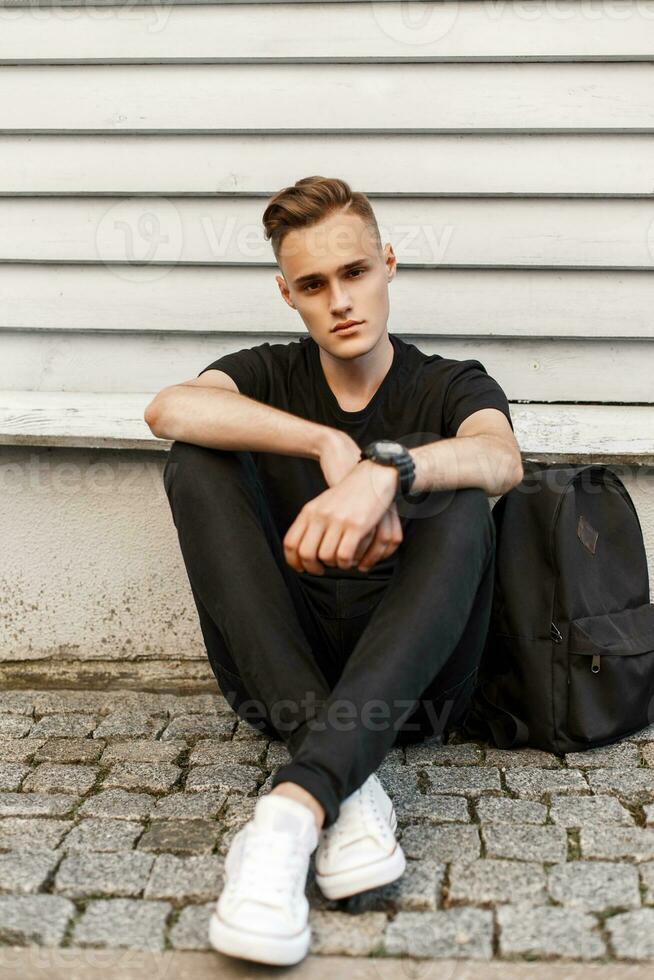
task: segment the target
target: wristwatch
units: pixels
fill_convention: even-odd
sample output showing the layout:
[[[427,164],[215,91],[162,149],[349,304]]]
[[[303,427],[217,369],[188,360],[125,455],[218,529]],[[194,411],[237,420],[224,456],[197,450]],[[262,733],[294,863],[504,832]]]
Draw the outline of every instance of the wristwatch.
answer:
[[[388,440],[378,440],[370,443],[362,450],[359,462],[368,459],[386,465],[394,466],[398,469],[400,478],[398,488],[393,500],[398,501],[409,492],[415,478],[415,463],[407,448],[400,443]]]

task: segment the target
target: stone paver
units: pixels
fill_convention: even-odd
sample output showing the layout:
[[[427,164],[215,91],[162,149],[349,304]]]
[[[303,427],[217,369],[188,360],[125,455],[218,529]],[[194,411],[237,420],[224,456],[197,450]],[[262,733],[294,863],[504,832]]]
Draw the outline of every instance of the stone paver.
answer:
[[[614,915],[606,921],[606,927],[615,956],[619,959],[632,960],[649,960],[654,959],[654,909],[641,909]]]
[[[475,807],[479,821],[483,823],[501,823],[544,824],[547,818],[547,807],[543,804],[533,801],[506,798],[482,797],[475,803]]]
[[[578,908],[586,911],[604,912],[616,907],[640,907],[640,897],[638,873],[636,868],[608,862],[594,861],[573,861],[566,864],[553,865],[548,872],[548,886],[551,897],[559,904]]]
[[[189,905],[183,908],[177,920],[170,930],[170,941],[173,948],[183,950],[211,950],[208,938],[209,919],[214,907],[214,902],[195,905]]]
[[[577,827],[594,825],[603,826],[607,824],[617,824],[634,826],[634,819],[629,811],[619,801],[612,797],[599,795],[591,797],[578,796],[553,796],[550,808],[550,816],[553,823],[566,827]]]
[[[417,861],[409,859],[404,873],[399,879],[385,886],[357,894],[341,900],[345,911],[351,914],[358,914],[365,911],[395,911],[396,909],[410,911],[433,911],[440,907],[446,864],[427,859]]]
[[[259,783],[263,778],[260,770],[252,766],[234,763],[232,764],[208,765],[196,767],[190,770],[185,786],[187,791],[219,791],[232,793],[247,794],[255,792]]]
[[[90,817],[104,817],[129,820],[138,820],[146,817],[153,810],[156,799],[153,795],[116,789],[117,790],[103,790],[85,800],[78,809],[79,816]]]
[[[0,853],[0,892],[6,893],[23,894],[37,892],[44,887],[61,858],[60,852],[50,849],[43,850],[19,850]]]
[[[591,827],[581,827],[580,834],[581,855],[585,858],[632,859],[637,862],[654,859],[654,829],[637,827]]]
[[[487,769],[482,767],[454,766],[450,767],[442,766],[432,766],[427,771],[429,783],[429,792],[435,793],[461,794],[466,796],[475,797],[483,793],[501,793],[501,786],[498,769],[493,768]]]
[[[433,795],[424,795],[417,793],[408,797],[400,796],[395,798],[394,805],[399,824],[420,823],[440,824],[449,822],[464,823],[470,822],[470,817],[467,801],[464,797]]]
[[[545,768],[558,768],[562,765],[560,758],[553,754],[542,750],[524,747],[514,750],[489,748],[486,753],[486,764],[495,766],[501,769],[518,767]]]
[[[354,916],[339,911],[331,912],[312,910],[310,921],[312,932],[310,952],[314,954],[333,955],[369,956],[381,951],[387,919],[384,913],[364,912]]]
[[[69,794],[55,793],[17,792],[0,792],[0,818],[6,816],[63,816],[69,814],[77,805],[79,801],[78,797]]]
[[[556,961],[654,961],[654,725],[612,745],[562,757],[530,747],[507,751],[457,733],[388,752],[377,775],[392,798],[398,819],[397,835],[408,859],[405,873],[395,882],[334,902],[322,896],[311,865],[306,889],[311,911],[312,953],[358,958],[408,957],[405,974],[419,976],[421,959]],[[225,857],[236,832],[251,818],[259,795],[269,791],[274,772],[290,758],[285,743],[264,737],[236,715],[223,697],[212,693],[179,694],[132,691],[0,691],[0,943],[144,949],[208,950],[208,920],[223,883]]]
[[[179,715],[172,719],[161,735],[162,740],[172,740],[185,739],[191,741],[204,737],[209,737],[227,739],[231,738],[235,723],[234,717],[229,716],[198,714]]]
[[[74,929],[74,944],[83,946],[126,947],[135,949],[160,951],[164,949],[166,919],[171,910],[171,906],[164,902],[114,898],[114,899],[91,901]]]
[[[486,858],[472,861],[453,861],[450,866],[450,879],[448,889],[448,899],[451,904],[458,905],[464,904],[492,906],[501,903],[520,902],[534,904],[543,904],[547,902],[546,876],[542,865],[536,862],[521,862]]]
[[[121,897],[134,897],[142,894],[148,879],[154,858],[144,853],[131,851],[108,853],[76,853],[67,855],[63,860],[55,878],[54,892],[73,898],[83,898],[92,896]]]
[[[201,902],[218,898],[222,888],[224,859],[219,856],[209,855],[181,857],[170,854],[157,856],[145,893],[145,898],[166,899],[177,902]]]
[[[200,739],[190,752],[189,762],[192,767],[210,765],[232,766],[235,762],[247,764],[254,766],[258,765],[266,755],[266,743],[258,741],[222,742],[212,739]],[[268,752],[268,758],[267,768],[282,764],[285,746],[279,746],[280,751]],[[276,743],[271,743],[270,750],[277,749]]]
[[[82,795],[88,792],[94,784],[99,770],[97,766],[87,765],[61,764],[45,762],[38,765],[24,782],[22,786],[23,791],[49,793],[64,793]]]
[[[139,848],[156,852],[166,852],[174,854],[197,854],[210,852],[213,848],[219,835],[219,827],[217,823],[209,820],[193,819],[179,820],[172,819],[160,821],[153,821],[139,842]]]
[[[149,737],[157,737],[167,726],[167,716],[154,716],[139,710],[119,710],[105,717],[95,729],[93,733],[94,738],[102,738],[129,737],[134,738]]]
[[[223,809],[228,797],[227,792],[200,792],[194,793],[176,792],[158,799],[152,808],[151,815],[153,820],[159,820],[164,818],[181,819],[202,819],[216,817]]]
[[[483,750],[474,743],[442,744],[439,740],[431,739],[425,742],[407,746],[406,751],[406,763],[410,766],[455,765],[465,766],[479,764],[483,759]]]
[[[29,766],[22,763],[12,762],[0,762],[0,791],[14,791],[18,790],[30,771]]]
[[[103,787],[107,789],[114,788],[129,790],[141,790],[146,792],[159,793],[169,792],[178,781],[182,771],[177,765],[170,763],[138,763],[126,762],[113,764],[103,781]]]
[[[52,849],[57,847],[73,825],[72,820],[29,818],[9,818],[0,819],[0,848],[11,850],[29,850],[43,848]]]
[[[59,946],[65,933],[68,922],[72,919],[76,911],[73,903],[68,899],[58,896],[43,894],[25,896],[0,896],[0,941],[16,945],[26,945],[35,944],[49,946]]]
[[[392,956],[411,956],[417,958],[464,958],[488,960],[492,957],[493,918],[490,910],[467,908],[453,908],[447,910],[423,913],[415,912],[401,912],[389,923],[385,935],[384,949],[386,954]]]
[[[162,742],[149,739],[139,739],[128,741],[117,741],[109,743],[102,753],[101,760],[102,765],[109,766],[114,763],[121,762],[146,763],[176,763],[182,753],[186,748],[186,743],[182,740]]]
[[[626,741],[621,741],[611,745],[594,748],[581,752],[566,754],[565,758],[569,767],[585,769],[616,767],[633,767],[639,765],[640,756],[637,745]]]
[[[561,827],[511,824],[487,824],[482,827],[481,832],[487,857],[546,862],[562,861],[566,859],[567,851],[567,835],[565,829]]]
[[[499,944],[502,954],[509,955],[576,958],[589,960],[604,956],[606,950],[604,941],[599,933],[598,922],[591,914],[574,909],[545,906],[532,908],[524,906],[505,905],[498,908],[497,915],[500,932]]]
[[[32,726],[32,722],[31,718],[19,715],[4,714],[0,716],[0,738],[15,739],[24,738],[29,732]]]
[[[94,741],[82,738],[50,738],[35,751],[34,762],[77,763],[93,763],[99,759],[103,751],[104,743],[100,741]]]
[[[629,802],[650,802],[654,800],[654,774],[650,768],[637,768],[624,770],[611,768],[592,770],[588,771],[588,781],[594,793],[612,794]]]
[[[40,737],[38,736],[72,738],[79,737],[83,738],[91,733],[97,724],[97,718],[91,715],[81,714],[66,714],[58,715],[46,715],[32,728],[30,733],[31,737]]]
[[[641,863],[638,868],[642,886],[644,890],[643,903],[647,905],[654,905],[654,861]]]
[[[38,749],[46,741],[46,737],[36,738],[4,738],[0,737],[0,760],[8,762],[28,762],[33,759]]]
[[[66,850],[87,851],[118,851],[131,849],[143,831],[143,825],[132,821],[98,818],[87,818],[80,821],[69,833],[65,839],[64,846]]]
[[[523,767],[508,770],[505,776],[507,788],[518,797],[529,799],[539,800],[550,794],[577,793],[589,793],[589,787],[582,773],[577,770],[558,768],[546,769]]]
[[[480,852],[480,842],[478,828],[464,825],[446,825],[442,826],[410,826],[402,834],[401,843],[406,856],[410,858],[418,859],[427,858],[438,861],[456,860],[461,854],[476,858]]]

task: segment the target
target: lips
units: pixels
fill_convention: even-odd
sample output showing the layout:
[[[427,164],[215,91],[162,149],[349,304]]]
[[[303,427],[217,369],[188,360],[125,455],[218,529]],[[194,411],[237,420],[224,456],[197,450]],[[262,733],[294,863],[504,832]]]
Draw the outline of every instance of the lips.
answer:
[[[363,321],[355,321],[351,320],[334,328],[334,332],[339,332],[340,330],[344,330],[352,326],[359,325]]]

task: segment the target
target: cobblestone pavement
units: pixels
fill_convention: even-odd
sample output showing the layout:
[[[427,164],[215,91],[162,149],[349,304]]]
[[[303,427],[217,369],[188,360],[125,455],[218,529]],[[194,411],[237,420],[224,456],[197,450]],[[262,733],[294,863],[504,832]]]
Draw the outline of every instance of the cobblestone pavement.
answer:
[[[251,815],[258,795],[269,790],[271,773],[287,758],[283,744],[263,738],[235,715],[221,696],[85,691],[0,691],[0,943],[74,947],[122,947],[153,951],[206,949],[207,916],[220,891],[224,858],[233,835]],[[337,902],[324,900],[311,875],[307,887],[311,905],[312,953],[325,955],[528,960],[559,958],[588,962],[654,960],[654,725],[613,746],[559,758],[536,750],[502,751],[452,735],[445,746],[433,741],[390,753],[377,773],[397,806],[400,839],[409,863],[405,874],[394,884]]]

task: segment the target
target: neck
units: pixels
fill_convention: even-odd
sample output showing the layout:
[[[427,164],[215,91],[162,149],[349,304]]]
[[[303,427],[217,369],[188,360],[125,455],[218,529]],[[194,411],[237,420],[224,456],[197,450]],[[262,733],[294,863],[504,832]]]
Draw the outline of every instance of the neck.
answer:
[[[394,357],[394,347],[386,331],[376,345],[369,351],[353,359],[338,358],[319,347],[320,360],[327,383],[344,410],[356,411],[357,407],[346,407],[351,405],[362,407],[366,406],[382,383],[391,367]]]

